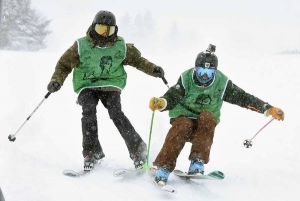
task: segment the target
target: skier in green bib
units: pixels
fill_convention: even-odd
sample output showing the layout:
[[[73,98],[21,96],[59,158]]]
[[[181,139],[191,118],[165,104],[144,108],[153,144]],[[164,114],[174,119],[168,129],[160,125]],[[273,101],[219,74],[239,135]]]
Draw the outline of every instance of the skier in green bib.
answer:
[[[150,100],[149,106],[151,110],[169,111],[170,122],[172,126],[169,130],[162,148],[153,163],[157,168],[155,175],[155,181],[160,185],[165,185],[168,179],[169,174],[175,169],[177,159],[186,142],[191,142],[192,145],[189,157],[190,163],[188,174],[204,174],[204,164],[208,163],[210,159],[210,152],[214,136],[215,128],[220,121],[220,110],[224,101],[268,116],[270,115],[278,120],[284,120],[284,114],[282,110],[273,106],[246,92],[237,86],[225,75],[221,71],[217,69],[218,65],[218,59],[215,53],[215,45],[210,45],[207,50],[198,54],[195,63],[195,67],[189,69],[182,73],[177,83],[173,86],[160,98],[154,97]]]
[[[82,106],[82,123],[83,149],[82,153],[84,158],[84,170],[89,171],[105,156],[99,141],[98,136],[97,110],[96,108],[100,100],[104,107],[108,110],[108,114],[124,140],[129,152],[129,156],[133,161],[136,169],[140,169],[146,161],[147,145],[136,131],[129,120],[123,112],[121,106],[121,91],[125,88],[127,76],[124,66],[129,65],[151,76],[161,78],[164,76],[164,70],[141,56],[140,52],[133,44],[125,43],[124,39],[117,35],[118,31],[118,27],[116,23],[116,19],[113,13],[108,11],[99,11],[95,16],[91,26],[88,29],[85,37],[77,39],[74,43],[61,57],[57,63],[55,70],[47,87],[48,91],[52,93],[58,91],[63,84],[69,73],[73,72],[73,86],[74,90],[78,95],[78,104]]]

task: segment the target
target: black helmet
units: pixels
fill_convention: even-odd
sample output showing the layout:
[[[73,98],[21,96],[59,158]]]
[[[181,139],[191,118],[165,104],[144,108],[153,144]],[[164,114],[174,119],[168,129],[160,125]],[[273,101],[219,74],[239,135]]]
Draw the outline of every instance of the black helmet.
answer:
[[[212,82],[216,72],[218,65],[218,59],[216,55],[214,53],[215,49],[216,49],[214,45],[209,45],[209,46],[205,52],[202,52],[198,54],[195,62],[195,70],[194,68],[195,74],[194,74],[199,83],[202,84],[208,85]]]
[[[113,13],[108,11],[99,11],[95,16],[93,22],[91,26],[91,29],[89,33],[90,37],[94,39],[100,46],[106,45],[108,43],[114,43],[117,39],[118,27],[116,24],[116,19]],[[98,24],[100,24],[108,26],[114,26],[114,32],[113,34],[108,36],[109,37],[104,37],[100,35],[95,31],[95,26]]]
[[[108,11],[99,11],[95,16],[93,22],[93,24],[102,24],[110,26],[116,26],[116,19],[113,13],[112,13]]]
[[[217,56],[213,53],[208,52],[206,51],[207,52],[202,52],[198,54],[195,62],[195,67],[197,67],[201,66],[206,67],[205,63],[209,63],[209,66],[207,67],[213,67],[217,68],[218,66],[218,60]]]

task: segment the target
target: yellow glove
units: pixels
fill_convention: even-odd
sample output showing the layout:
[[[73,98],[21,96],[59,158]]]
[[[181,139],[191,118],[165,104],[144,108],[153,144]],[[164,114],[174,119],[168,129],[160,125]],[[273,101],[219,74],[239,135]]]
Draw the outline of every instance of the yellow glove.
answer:
[[[151,98],[151,99],[149,103],[149,107],[152,111],[156,110],[160,110],[160,111],[166,108],[167,103],[165,99],[161,98],[158,98],[155,97]]]
[[[284,113],[280,108],[273,107],[269,108],[269,109],[265,111],[265,114],[266,116],[273,115],[271,116],[277,120],[284,120]]]

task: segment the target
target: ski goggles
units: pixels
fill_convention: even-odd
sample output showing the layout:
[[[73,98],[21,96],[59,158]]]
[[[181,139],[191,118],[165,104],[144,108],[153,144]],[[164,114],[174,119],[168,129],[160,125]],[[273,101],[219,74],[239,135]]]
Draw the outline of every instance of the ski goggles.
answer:
[[[210,68],[200,66],[199,67],[195,67],[195,71],[197,75],[198,76],[200,77],[205,75],[206,73],[207,79],[210,79],[215,75],[216,69],[215,67],[208,67]]]
[[[95,27],[95,31],[100,35],[104,37],[107,37],[113,35],[115,32],[115,26],[111,26],[100,24],[96,24]]]

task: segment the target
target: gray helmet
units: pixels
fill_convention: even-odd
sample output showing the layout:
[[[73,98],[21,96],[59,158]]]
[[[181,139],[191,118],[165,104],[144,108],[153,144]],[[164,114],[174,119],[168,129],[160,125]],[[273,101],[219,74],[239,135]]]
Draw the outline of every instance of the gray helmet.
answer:
[[[99,11],[95,16],[93,22],[93,24],[102,24],[110,26],[116,26],[116,19],[113,13],[108,11]]]

